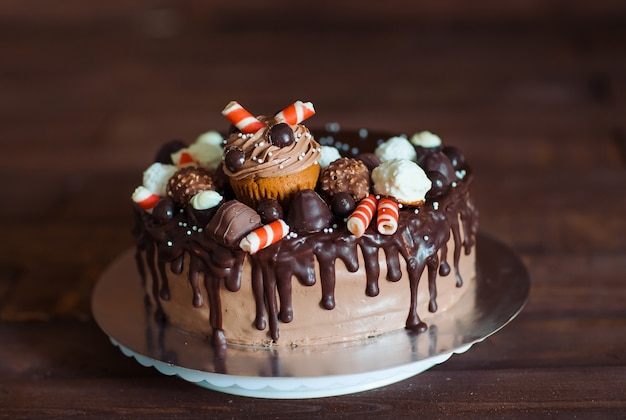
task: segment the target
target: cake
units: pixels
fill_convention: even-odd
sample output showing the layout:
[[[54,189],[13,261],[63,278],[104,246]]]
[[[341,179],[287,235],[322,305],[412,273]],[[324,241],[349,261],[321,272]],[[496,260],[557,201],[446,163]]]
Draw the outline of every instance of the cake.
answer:
[[[214,130],[204,134],[191,144],[171,140],[159,149],[152,165],[144,171],[142,184],[132,194],[135,212],[136,260],[147,304],[157,320],[211,340],[215,346],[308,346],[360,340],[403,329],[419,334],[427,330],[430,317],[443,314],[460,300],[475,278],[475,241],[477,230],[477,213],[471,194],[472,173],[462,153],[455,147],[443,145],[439,137],[425,130],[410,136],[340,129],[336,123],[319,130],[309,130],[302,122],[315,113],[312,104],[299,101],[272,116],[254,116],[233,101],[222,112],[232,124],[225,137]]]

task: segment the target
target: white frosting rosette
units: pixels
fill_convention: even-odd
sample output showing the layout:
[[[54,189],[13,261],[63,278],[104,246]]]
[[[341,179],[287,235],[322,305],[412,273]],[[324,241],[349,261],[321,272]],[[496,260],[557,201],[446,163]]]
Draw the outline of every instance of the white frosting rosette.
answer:
[[[425,148],[433,148],[441,146],[442,144],[441,138],[435,134],[429,131],[422,131],[417,133],[416,133],[411,137],[410,141],[413,145],[418,146]]]
[[[325,146],[321,146],[321,156],[319,160],[319,163],[322,169],[326,167],[331,163],[342,157],[338,149],[332,146],[327,146],[323,145]]]
[[[380,160],[382,162],[395,159],[406,159],[414,162],[417,158],[417,154],[415,148],[407,138],[402,136],[397,136],[390,138],[375,149],[375,154]]]
[[[222,202],[223,196],[216,191],[210,190],[204,190],[196,194],[190,199],[190,203],[194,209],[199,210],[206,210],[215,207]]]
[[[421,205],[425,200],[425,195],[432,188],[432,183],[422,168],[413,161],[406,159],[392,159],[382,163],[373,170],[371,176],[373,184],[373,189],[375,193],[383,196],[389,196],[395,199],[400,203],[407,205]]]
[[[166,196],[166,187],[169,180],[178,169],[176,165],[171,165],[154,162],[143,174],[143,185],[146,189],[155,194],[161,196]]]

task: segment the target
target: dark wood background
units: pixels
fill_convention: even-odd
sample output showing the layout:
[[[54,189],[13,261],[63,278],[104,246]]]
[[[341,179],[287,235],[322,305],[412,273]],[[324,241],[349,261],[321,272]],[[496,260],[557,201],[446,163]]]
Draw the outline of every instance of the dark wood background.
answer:
[[[240,2],[121,0],[98,2],[35,0],[11,0],[0,3],[0,191],[0,418],[75,416],[153,418],[168,416],[307,418],[316,416],[389,418],[406,417],[624,418],[626,411],[626,3],[619,1],[388,1]],[[467,352],[420,375],[384,388],[347,396],[301,401],[271,401],[231,396],[209,391],[142,367],[116,350],[91,318],[90,297],[93,286],[107,265],[132,243],[130,195],[159,144],[174,138],[190,140],[207,129],[227,127],[219,112],[231,98],[257,113],[271,112],[297,99],[313,101],[318,112],[309,124],[339,121],[345,127],[412,132],[426,128],[463,149],[477,174],[475,193],[481,212],[481,227],[511,246],[527,265],[533,282],[526,309],[509,326]]]

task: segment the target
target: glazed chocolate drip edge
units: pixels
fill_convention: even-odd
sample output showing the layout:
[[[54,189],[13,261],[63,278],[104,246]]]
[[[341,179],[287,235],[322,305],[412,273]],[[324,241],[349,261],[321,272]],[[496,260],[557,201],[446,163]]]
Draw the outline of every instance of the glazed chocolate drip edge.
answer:
[[[269,338],[276,343],[280,337],[280,323],[290,323],[297,309],[292,306],[291,283],[296,280],[306,287],[321,282],[320,307],[324,310],[334,310],[335,262],[340,259],[351,273],[359,270],[358,255],[362,254],[365,272],[363,293],[373,298],[379,294],[379,251],[383,249],[387,267],[386,281],[396,282],[402,280],[402,257],[408,274],[407,294],[410,298],[410,307],[406,322],[406,328],[417,333],[425,332],[428,327],[420,318],[417,308],[418,285],[423,273],[427,269],[430,313],[437,310],[437,277],[454,274],[457,288],[464,284],[459,271],[460,253],[470,254],[474,246],[478,227],[478,214],[470,192],[473,176],[470,166],[464,165],[464,174],[445,195],[428,200],[420,207],[404,207],[400,209],[397,232],[391,235],[379,234],[373,222],[362,237],[357,237],[349,233],[343,221],[337,221],[336,227],[317,233],[288,236],[255,254],[249,254],[240,249],[227,248],[210,236],[203,234],[204,226],[191,212],[180,209],[169,221],[159,221],[135,204],[135,209],[136,264],[145,290],[148,274],[152,279],[152,297],[145,295],[145,306],[155,304],[154,315],[158,322],[168,322],[160,302],[170,300],[168,270],[177,275],[183,274],[185,257],[188,256],[188,280],[193,291],[188,304],[200,307],[204,305],[202,287],[208,296],[209,320],[213,333],[211,340],[216,347],[226,346],[228,331],[223,331],[220,288],[224,287],[231,292],[238,292],[242,281],[251,281],[256,308],[255,327],[259,330],[268,330]],[[391,136],[346,132],[325,132],[319,137],[320,143],[334,145],[347,156],[355,156],[362,152],[372,152],[375,139],[380,141]],[[251,266],[251,279],[242,278],[242,268],[247,258]],[[450,268],[448,243],[451,236],[453,240],[452,263]],[[316,259],[319,266],[319,280],[315,274]]]

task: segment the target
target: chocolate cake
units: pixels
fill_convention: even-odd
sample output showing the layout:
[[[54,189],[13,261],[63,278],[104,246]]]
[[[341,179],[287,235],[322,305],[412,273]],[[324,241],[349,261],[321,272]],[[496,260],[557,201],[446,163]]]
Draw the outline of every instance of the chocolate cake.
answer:
[[[158,150],[154,163],[145,171],[142,184],[133,194],[136,223],[136,261],[146,294],[145,301],[159,321],[169,323],[191,333],[205,335],[217,345],[235,344],[253,346],[303,346],[357,340],[404,328],[419,333],[428,329],[428,318],[453,306],[475,278],[475,239],[477,231],[477,213],[471,196],[472,172],[458,148],[442,145],[438,136],[425,131],[410,136],[340,129],[336,123],[319,130],[310,130],[301,123],[315,112],[311,103],[297,102],[273,116],[254,117],[234,101],[222,113],[233,123],[226,137],[210,131],[191,144],[176,141],[167,143]]]

